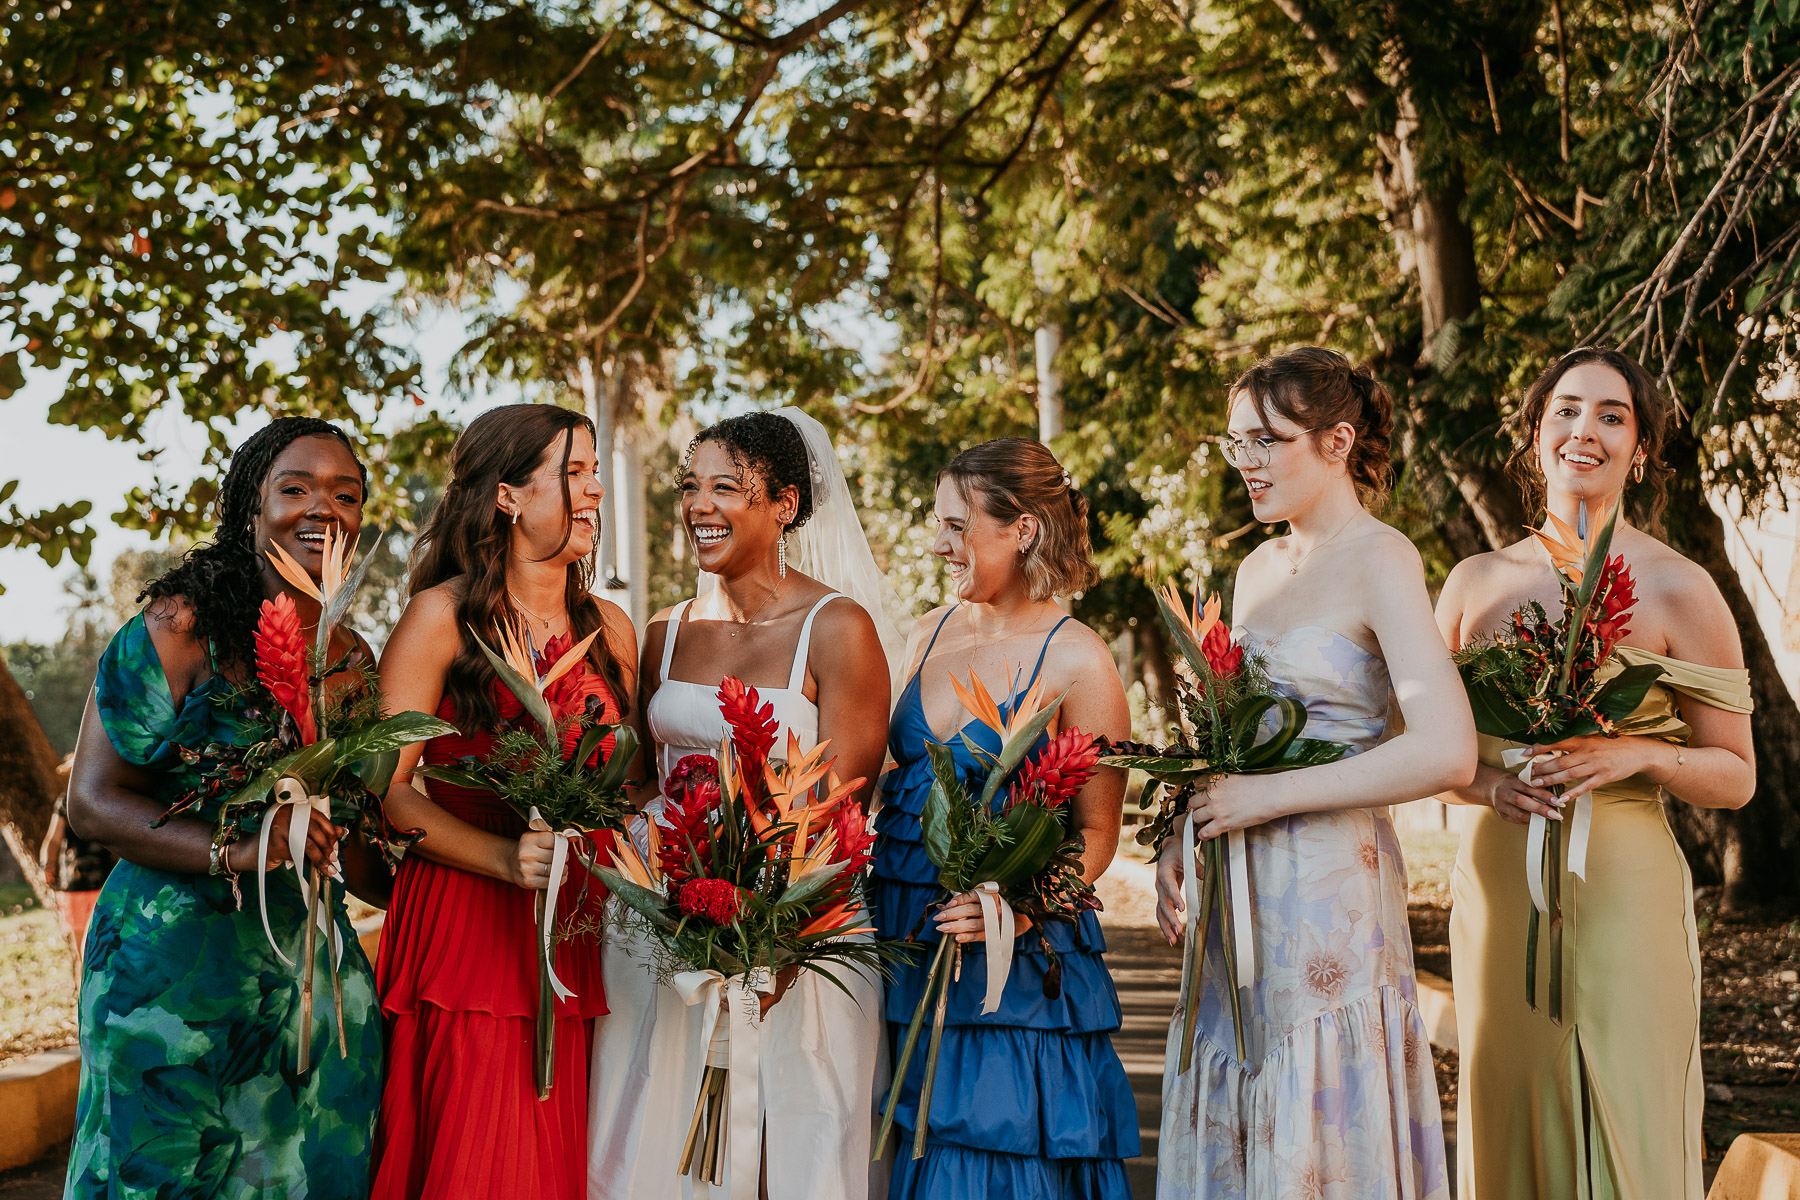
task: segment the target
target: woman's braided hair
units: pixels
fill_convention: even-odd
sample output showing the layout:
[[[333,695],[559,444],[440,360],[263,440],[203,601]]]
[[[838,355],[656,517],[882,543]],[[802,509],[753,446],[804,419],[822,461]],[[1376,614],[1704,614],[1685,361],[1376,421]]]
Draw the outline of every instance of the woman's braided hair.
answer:
[[[175,567],[147,585],[137,597],[137,603],[184,596],[194,613],[193,637],[208,648],[213,670],[231,677],[248,676],[255,663],[254,632],[266,594],[261,561],[255,542],[255,522],[262,509],[262,488],[275,461],[288,446],[302,437],[333,437],[348,449],[357,465],[366,495],[368,474],[348,436],[335,424],[309,417],[286,417],[277,419],[247,439],[234,453],[215,502],[216,532],[212,540],[192,548]]]

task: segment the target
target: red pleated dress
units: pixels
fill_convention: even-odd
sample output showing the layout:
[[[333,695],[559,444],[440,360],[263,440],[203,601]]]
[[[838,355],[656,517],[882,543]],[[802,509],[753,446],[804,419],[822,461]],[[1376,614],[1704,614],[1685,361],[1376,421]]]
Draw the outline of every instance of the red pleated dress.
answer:
[[[402,862],[381,939],[376,976],[388,1036],[386,1074],[375,1141],[373,1200],[487,1200],[504,1195],[579,1200],[585,1196],[591,1020],[606,1013],[599,936],[581,933],[555,945],[556,974],[575,996],[557,1003],[555,1080],[549,1099],[538,1101],[532,1073],[537,990],[533,893],[513,884],[433,862],[415,852]],[[483,830],[514,839],[526,830],[526,822],[496,795],[433,782],[430,796],[447,812]],[[599,926],[606,892],[576,865],[564,882],[558,905],[559,919],[581,916]],[[423,757],[430,765],[487,755],[494,735],[484,731],[468,737],[447,735],[427,742]],[[602,696],[608,721],[617,719],[616,703],[597,673],[580,678],[585,692]],[[517,699],[495,684],[502,718],[510,720],[522,711]],[[437,715],[455,721],[448,698]],[[610,834],[593,839],[604,847]]]

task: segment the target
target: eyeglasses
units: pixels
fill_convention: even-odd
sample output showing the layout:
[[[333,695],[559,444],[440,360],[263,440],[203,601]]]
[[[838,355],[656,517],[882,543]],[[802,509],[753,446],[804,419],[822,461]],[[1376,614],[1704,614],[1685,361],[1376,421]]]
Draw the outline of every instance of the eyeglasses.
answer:
[[[1294,441],[1297,437],[1317,431],[1315,427],[1299,430],[1293,437],[1279,438],[1266,435],[1249,441],[1232,438],[1224,439],[1222,443],[1222,455],[1232,467],[1244,470],[1259,469],[1268,465],[1274,447]]]

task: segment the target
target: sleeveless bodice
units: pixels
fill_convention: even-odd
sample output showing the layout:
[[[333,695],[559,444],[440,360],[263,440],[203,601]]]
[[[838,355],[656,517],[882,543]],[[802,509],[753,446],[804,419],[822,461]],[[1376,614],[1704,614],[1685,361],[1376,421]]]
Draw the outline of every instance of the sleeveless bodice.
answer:
[[[401,862],[375,968],[382,1009],[388,1016],[417,1013],[424,1004],[446,1012],[481,1012],[497,1017],[534,1017],[537,1010],[537,969],[529,951],[534,935],[533,894],[506,881],[457,869],[414,853]],[[557,972],[576,995],[558,1005],[559,1017],[591,1018],[607,1012],[601,973],[600,940],[584,931],[557,943]],[[479,830],[516,840],[528,827],[525,818],[493,792],[431,781],[430,799],[447,813]],[[561,921],[596,925],[604,912],[605,891],[576,868],[559,894],[558,910]],[[465,757],[486,758],[496,737],[490,729],[434,737],[424,745],[423,762],[447,766]],[[584,662],[571,686],[602,697],[604,719],[617,721],[620,711],[603,678]],[[501,720],[517,719],[524,706],[496,680],[492,684]],[[439,705],[438,716],[454,723],[456,712],[448,696]],[[589,835],[598,848],[609,844],[610,833]],[[599,752],[611,752],[610,737]]]
[[[719,686],[670,678],[677,637],[693,599],[683,600],[670,616],[663,652],[660,683],[645,712],[649,729],[659,748],[658,779],[666,777],[681,758],[694,754],[716,754],[727,732],[717,695]],[[808,750],[818,742],[819,708],[804,695],[804,682],[814,622],[820,610],[843,594],[833,592],[816,601],[805,617],[786,688],[756,688],[763,701],[771,705],[778,727],[773,758],[783,759],[790,732]]]
[[[1273,693],[1302,701],[1309,717],[1301,736],[1349,744],[1352,755],[1368,750],[1380,741],[1385,731],[1390,702],[1390,680],[1385,661],[1342,634],[1321,625],[1303,624],[1267,638],[1244,629],[1241,639],[1262,656]]]

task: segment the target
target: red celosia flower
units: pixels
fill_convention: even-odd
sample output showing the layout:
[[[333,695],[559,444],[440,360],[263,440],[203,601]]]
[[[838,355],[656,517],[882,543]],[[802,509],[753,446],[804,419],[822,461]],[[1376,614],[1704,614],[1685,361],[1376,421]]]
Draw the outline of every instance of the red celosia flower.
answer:
[[[1099,750],[1096,738],[1077,729],[1069,729],[1052,739],[1038,755],[1021,769],[1009,792],[1009,806],[1030,799],[1053,808],[1072,800],[1093,776],[1097,768]]]
[[[273,599],[264,601],[255,633],[258,677],[278,703],[293,717],[303,746],[317,742],[316,726],[312,714],[308,678],[306,643],[292,599],[284,592]]]
[[[1202,643],[1202,650],[1214,674],[1222,678],[1234,677],[1242,667],[1243,648],[1232,641],[1224,623],[1220,622],[1213,625],[1207,632]]]
[[[678,898],[679,909],[685,916],[700,916],[719,925],[729,925],[736,919],[743,907],[743,890],[726,880],[707,878],[691,879],[681,886]]]
[[[696,754],[686,756],[679,760],[664,780],[663,795],[675,800],[685,799],[691,790],[703,782],[717,787],[719,779],[717,759],[710,755]]]
[[[760,703],[760,695],[754,687],[747,687],[736,676],[725,676],[717,695],[721,703],[721,713],[729,729],[744,778],[760,778],[763,765],[776,740],[777,727],[772,704]]]

